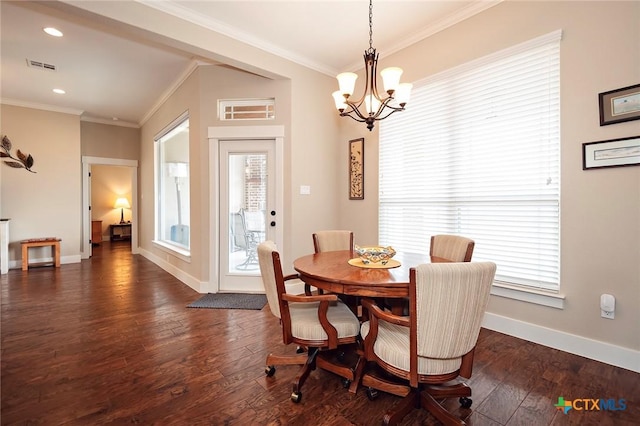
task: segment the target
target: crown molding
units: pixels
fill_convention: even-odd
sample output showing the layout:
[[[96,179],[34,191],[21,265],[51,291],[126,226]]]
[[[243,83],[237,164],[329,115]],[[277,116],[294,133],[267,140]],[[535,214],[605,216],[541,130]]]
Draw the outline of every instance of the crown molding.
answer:
[[[0,98],[0,103],[3,104],[21,107],[62,113],[81,116],[84,111],[76,109],[57,106],[54,105],[42,104],[14,99],[6,98]]]
[[[101,118],[89,116],[81,116],[80,121],[97,123],[102,124],[124,127],[133,128],[138,128],[142,127],[139,124],[120,120],[112,120]]]
[[[134,0],[139,3],[221,34],[285,59],[327,75],[334,76],[343,71],[324,65],[309,58],[292,52],[247,33],[237,28],[205,15],[197,13],[173,0],[162,1],[150,0]],[[428,37],[446,29],[494,6],[505,0],[480,0],[473,2],[463,9],[457,11],[425,28],[421,31],[388,48],[378,49],[381,54],[390,55]],[[352,70],[358,70],[364,67],[361,60],[346,68]]]
[[[212,65],[207,63],[195,60],[191,60],[185,69],[171,85],[163,92],[150,109],[143,117],[140,121],[139,126],[142,127],[151,117],[155,113],[193,72],[201,65]]]

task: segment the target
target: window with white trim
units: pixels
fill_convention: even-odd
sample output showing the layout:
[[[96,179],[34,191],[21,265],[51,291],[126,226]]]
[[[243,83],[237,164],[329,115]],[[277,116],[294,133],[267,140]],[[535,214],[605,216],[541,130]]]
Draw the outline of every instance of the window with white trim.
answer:
[[[560,43],[562,31],[552,33],[460,66],[416,83],[407,110],[380,122],[379,240],[381,244],[392,245],[397,251],[427,252],[431,234],[459,234],[476,240],[473,261],[489,260],[498,264],[496,282],[552,291],[559,291],[560,91]]]
[[[219,100],[219,119],[223,121],[234,120],[273,120],[275,117],[275,99],[270,98],[268,99],[235,99]]]
[[[188,256],[190,252],[190,205],[189,140],[189,118],[187,112],[174,121],[155,138],[155,176],[156,198],[155,215],[156,219],[155,242],[168,249]]]

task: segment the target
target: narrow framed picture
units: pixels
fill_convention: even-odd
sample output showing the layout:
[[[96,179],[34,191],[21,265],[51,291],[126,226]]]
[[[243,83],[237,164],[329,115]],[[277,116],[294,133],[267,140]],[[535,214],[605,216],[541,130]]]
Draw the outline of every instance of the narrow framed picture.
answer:
[[[364,200],[364,138],[349,140],[349,200]]]
[[[600,126],[608,125],[623,122],[640,119],[640,84],[601,93],[599,95]]]
[[[583,156],[583,170],[598,168],[627,166],[640,165],[640,136],[585,143],[582,144]]]

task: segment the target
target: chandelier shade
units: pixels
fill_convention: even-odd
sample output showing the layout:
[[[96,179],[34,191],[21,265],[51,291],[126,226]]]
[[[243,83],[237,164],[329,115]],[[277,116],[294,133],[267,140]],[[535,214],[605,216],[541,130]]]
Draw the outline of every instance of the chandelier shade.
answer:
[[[370,0],[369,9],[369,48],[364,52],[365,70],[365,93],[357,100],[352,102],[351,98],[354,92],[357,74],[350,72],[341,73],[337,77],[339,90],[332,93],[336,107],[341,116],[351,118],[357,121],[366,123],[369,130],[373,129],[375,122],[388,117],[395,112],[404,110],[410,98],[412,83],[400,83],[400,78],[403,72],[402,68],[390,67],[384,69],[380,72],[383,82],[385,97],[380,96],[377,86],[377,73],[378,55],[373,47],[372,36],[372,0]]]

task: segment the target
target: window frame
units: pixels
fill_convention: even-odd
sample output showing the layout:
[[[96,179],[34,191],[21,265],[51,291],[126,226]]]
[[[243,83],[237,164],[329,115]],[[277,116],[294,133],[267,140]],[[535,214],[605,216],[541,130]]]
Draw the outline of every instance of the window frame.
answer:
[[[551,44],[553,49],[557,49],[557,69],[554,69],[554,78],[557,78],[557,113],[557,137],[557,144],[549,155],[556,156],[557,166],[557,175],[553,178],[557,180],[557,194],[552,202],[557,202],[556,230],[557,242],[557,276],[555,286],[537,285],[525,282],[517,282],[505,281],[496,276],[492,293],[497,295],[541,304],[562,309],[564,297],[559,294],[560,288],[560,185],[560,127],[559,123],[560,115],[559,99],[560,93],[560,75],[559,71],[560,51],[560,43],[563,31],[559,30],[490,55],[443,72],[415,84],[413,98],[407,109],[416,108],[415,97],[416,92],[420,92],[423,88],[438,84],[447,86],[447,90],[453,90],[448,84],[466,73],[480,69],[488,64],[496,63],[505,58],[522,54]],[[385,160],[389,160],[390,153],[389,148],[385,148],[386,140],[392,137],[387,135],[388,131],[393,131],[393,123],[402,120],[400,113],[380,123],[380,186],[379,209],[379,239],[381,244],[394,244],[393,237],[387,228],[389,227],[385,221],[392,221],[391,216],[385,217],[388,213],[387,208],[391,197],[385,198],[385,193],[390,187],[385,185],[385,178],[388,182],[398,177],[386,177],[390,169],[385,169]],[[464,231],[458,232],[455,227],[442,226],[437,233],[464,233]],[[482,241],[476,241],[477,245],[473,260],[494,260],[490,258],[483,259],[476,256],[482,247]],[[447,206],[447,196],[446,191],[442,191],[444,195],[442,199],[443,206]],[[452,168],[462,168],[458,161],[451,161]],[[413,155],[418,156],[423,151],[412,151]],[[432,104],[438,100],[430,98],[428,103]],[[442,110],[451,105],[442,103]],[[456,126],[453,133],[457,132],[460,127]],[[418,102],[419,108],[426,107]],[[452,111],[448,116],[456,116]],[[474,235],[465,235],[474,239]],[[458,118],[458,124],[463,120]],[[457,152],[453,154],[462,156]],[[429,246],[427,241],[424,246]],[[420,121],[414,118],[414,122]],[[462,127],[468,125],[463,123]],[[456,150],[461,148],[455,146]],[[420,127],[416,123],[416,128]],[[458,202],[454,199],[454,204]]]
[[[154,188],[155,192],[154,213],[154,237],[153,242],[156,247],[187,262],[191,262],[190,229],[190,173],[189,144],[190,138],[187,133],[186,144],[182,149],[180,161],[166,161],[164,144],[179,133],[184,131],[189,132],[189,111],[185,111],[170,123],[154,137]],[[167,231],[167,219],[165,215],[165,198],[169,198],[173,195],[164,196],[169,190],[167,181],[171,178],[175,179],[176,187],[176,198],[180,196],[180,206],[176,205],[178,209],[178,225],[182,225],[184,220],[188,229],[186,244],[171,240],[171,231]],[[179,176],[169,176],[170,170],[179,169]],[[186,165],[174,168],[169,165],[179,163]]]

